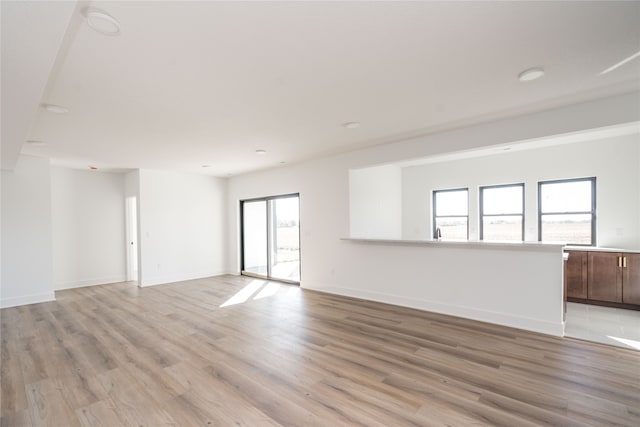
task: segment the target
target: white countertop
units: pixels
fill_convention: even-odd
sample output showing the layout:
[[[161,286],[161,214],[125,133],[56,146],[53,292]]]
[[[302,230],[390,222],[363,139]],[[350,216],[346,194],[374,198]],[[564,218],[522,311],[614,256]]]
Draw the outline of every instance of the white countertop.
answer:
[[[561,252],[564,247],[562,244],[554,244],[538,242],[501,242],[489,241],[467,240],[433,240],[389,239],[363,238],[353,237],[345,237],[340,240],[361,243],[422,246],[433,247],[449,247],[486,249],[507,250],[554,251]]]
[[[622,252],[629,253],[640,253],[640,250],[625,249],[615,248],[595,247],[591,246],[570,246],[568,245],[563,248],[569,251],[581,251],[604,252],[609,252],[618,253]]]
[[[396,239],[369,238],[359,237],[345,237],[340,240],[362,243],[400,245],[422,246],[433,247],[450,247],[510,250],[556,251],[560,250],[569,251],[590,251],[618,253],[622,252],[629,253],[640,253],[640,250],[586,246],[576,246],[566,245],[559,243],[546,243],[534,241],[515,242],[511,241],[498,242],[494,241],[466,240],[446,240]]]

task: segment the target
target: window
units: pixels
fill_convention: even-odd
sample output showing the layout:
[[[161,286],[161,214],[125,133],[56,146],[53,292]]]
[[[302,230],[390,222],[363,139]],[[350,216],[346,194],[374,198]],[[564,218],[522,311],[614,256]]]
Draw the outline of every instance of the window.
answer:
[[[587,178],[538,182],[538,240],[548,242],[552,241],[578,245],[595,245],[595,196],[596,184],[595,177]]]
[[[524,184],[512,184],[510,185],[504,185],[480,187],[480,240],[503,241],[520,241],[524,240]]]
[[[442,238],[447,239],[464,240],[468,240],[468,189],[438,190],[433,192],[433,230],[435,239],[438,228],[440,230]]]

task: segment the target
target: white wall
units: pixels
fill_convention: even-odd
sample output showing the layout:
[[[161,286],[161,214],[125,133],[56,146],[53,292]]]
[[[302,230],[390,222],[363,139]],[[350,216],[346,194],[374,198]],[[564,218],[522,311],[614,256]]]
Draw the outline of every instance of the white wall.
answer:
[[[640,192],[637,163],[638,153],[640,149],[640,137],[636,134],[595,141],[584,142],[513,152],[504,152],[488,156],[414,166],[403,169],[403,239],[429,239],[431,235],[431,195],[433,190],[469,187],[469,236],[471,240],[479,238],[479,186],[518,183],[525,183],[525,240],[534,241],[538,240],[537,219],[537,181],[589,177],[596,176],[597,226],[597,242],[599,246],[628,249],[639,249],[638,242],[640,233],[638,196]]]
[[[370,168],[351,170],[349,179],[350,191],[350,235],[354,237],[401,238],[402,234],[402,169],[394,165],[385,165]]]
[[[24,156],[19,156],[14,172],[2,171],[1,196],[2,205],[1,210],[1,240],[2,250],[0,296],[0,307],[6,307],[54,300],[53,283],[50,167],[48,159]]]
[[[459,150],[470,149],[640,120],[640,112],[636,93],[455,130],[329,157],[304,163],[231,178],[229,182],[229,212],[228,225],[233,234],[229,240],[229,271],[239,272],[238,217],[238,200],[277,194],[300,193],[301,255],[301,287],[369,298],[374,291],[378,300],[406,305],[407,300],[420,300],[423,307],[439,307],[440,311],[464,316],[465,310],[457,306],[458,300],[455,295],[436,293],[437,286],[446,286],[452,280],[456,280],[457,267],[443,268],[441,256],[432,257],[425,250],[413,255],[414,248],[404,248],[412,253],[413,263],[404,263],[405,250],[397,251],[384,247],[373,250],[340,239],[349,235],[349,170],[379,164],[385,164]],[[556,324],[561,309],[562,291],[561,267],[553,259],[548,270],[522,270],[534,284],[537,279],[543,284],[530,288],[529,299],[539,303],[533,307],[521,298],[512,305],[503,303],[497,306],[484,305],[465,311],[469,317],[492,321],[501,316],[506,320],[501,323],[516,326],[518,313],[527,313],[542,322],[547,321]],[[492,285],[490,280],[483,280],[479,284],[467,283],[470,298]],[[495,271],[484,270],[482,274],[495,275]],[[549,286],[558,290],[549,295]]]
[[[140,285],[144,286],[218,275],[226,272],[226,180],[202,175],[146,170],[139,170],[139,214]]]
[[[124,174],[79,170],[57,167],[52,167],[51,172],[53,244],[53,258],[54,286],[55,290],[92,285],[126,281],[125,205],[124,200]]]

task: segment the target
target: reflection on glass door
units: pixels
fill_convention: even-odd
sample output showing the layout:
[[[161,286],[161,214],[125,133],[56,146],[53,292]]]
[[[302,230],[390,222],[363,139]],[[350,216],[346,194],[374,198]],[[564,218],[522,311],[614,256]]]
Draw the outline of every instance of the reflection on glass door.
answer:
[[[298,283],[300,279],[299,215],[299,198],[298,194],[251,200],[241,202],[242,224],[242,273],[246,274]]]

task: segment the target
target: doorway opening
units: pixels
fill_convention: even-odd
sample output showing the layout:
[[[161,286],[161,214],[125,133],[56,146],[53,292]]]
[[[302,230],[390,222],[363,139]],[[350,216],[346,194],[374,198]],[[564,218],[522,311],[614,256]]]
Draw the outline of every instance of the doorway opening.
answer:
[[[299,193],[246,200],[240,201],[241,227],[241,273],[246,275],[298,284],[300,280]]]
[[[126,197],[126,237],[127,275],[127,281],[138,281],[138,255],[137,232],[137,197]]]

